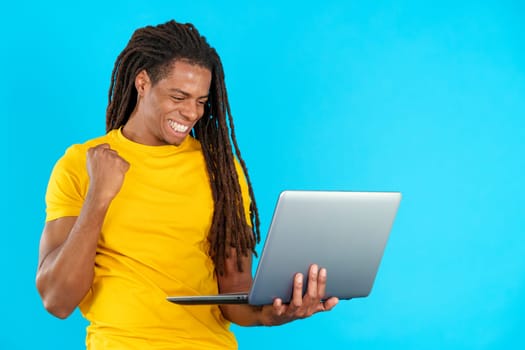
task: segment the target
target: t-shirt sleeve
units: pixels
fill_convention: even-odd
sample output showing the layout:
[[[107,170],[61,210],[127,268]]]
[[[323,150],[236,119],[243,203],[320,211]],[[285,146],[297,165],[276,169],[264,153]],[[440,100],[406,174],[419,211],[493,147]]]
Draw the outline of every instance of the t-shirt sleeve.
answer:
[[[251,210],[250,212],[251,199],[249,194],[249,190],[247,182],[246,177],[242,168],[242,167],[237,159],[235,159],[235,165],[237,172],[242,196],[245,215],[246,220],[249,225],[252,226],[251,221]]]
[[[61,217],[72,216],[79,216],[86,195],[88,184],[88,178],[86,166],[86,152],[78,145],[74,145],[69,148],[62,157],[58,160],[53,169],[48,184],[45,198],[46,206],[46,221],[51,221]]]

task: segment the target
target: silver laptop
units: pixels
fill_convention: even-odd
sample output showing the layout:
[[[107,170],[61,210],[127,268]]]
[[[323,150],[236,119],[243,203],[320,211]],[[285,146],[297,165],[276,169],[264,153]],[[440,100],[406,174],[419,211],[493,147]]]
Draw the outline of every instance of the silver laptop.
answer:
[[[307,276],[309,266],[314,263],[327,269],[326,298],[335,296],[341,299],[348,299],[368,296],[371,291],[398,208],[401,198],[401,192],[352,192],[330,191],[284,191],[279,196],[251,288],[250,292],[212,295],[170,296],[166,300],[176,303],[188,305],[246,303],[253,305],[272,304],[275,298],[281,298],[285,304],[291,300],[294,275],[299,272]]]

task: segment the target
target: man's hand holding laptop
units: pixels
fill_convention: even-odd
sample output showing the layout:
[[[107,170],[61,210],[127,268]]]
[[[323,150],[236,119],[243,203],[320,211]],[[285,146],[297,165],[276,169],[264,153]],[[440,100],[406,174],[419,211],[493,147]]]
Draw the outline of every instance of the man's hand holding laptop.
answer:
[[[306,290],[303,295],[305,277],[302,273],[296,273],[294,277],[292,295],[289,303],[284,303],[281,298],[274,298],[273,304],[263,305],[237,304],[221,304],[220,308],[225,318],[241,326],[250,326],[257,325],[274,326],[284,324],[299,319],[308,317],[318,312],[331,310],[340,300],[334,296],[326,300],[327,270],[318,266],[316,263],[309,266]],[[236,268],[237,264],[236,254],[232,248],[230,256],[226,261],[226,274],[217,276],[221,294],[228,293],[234,293],[250,290],[253,282],[251,271],[252,257],[242,257],[243,272],[239,272]]]
[[[311,264],[309,271],[307,290],[303,296],[303,289],[304,277],[301,273],[297,273],[294,278],[293,294],[289,304],[284,304],[280,298],[276,298],[272,305],[262,306],[262,324],[269,326],[278,325],[290,322],[294,320],[308,317],[320,311],[329,311],[335,307],[339,301],[337,297],[332,297],[324,301],[325,296],[327,276],[327,272],[325,268],[320,268],[315,264]]]

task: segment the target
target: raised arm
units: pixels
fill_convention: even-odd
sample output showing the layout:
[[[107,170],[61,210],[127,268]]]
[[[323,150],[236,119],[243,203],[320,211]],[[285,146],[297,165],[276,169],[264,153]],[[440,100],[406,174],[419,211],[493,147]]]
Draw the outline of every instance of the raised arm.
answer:
[[[45,308],[54,315],[60,318],[65,318],[70,315],[88,291],[92,284],[94,272],[94,264],[98,239],[109,205],[121,188],[125,174],[129,167],[128,163],[106,144],[102,144],[88,150],[87,157],[87,168],[90,179],[90,185],[80,213],[78,217],[63,217],[46,223],[41,237],[39,253],[39,260],[36,281],[37,288],[42,298]]]

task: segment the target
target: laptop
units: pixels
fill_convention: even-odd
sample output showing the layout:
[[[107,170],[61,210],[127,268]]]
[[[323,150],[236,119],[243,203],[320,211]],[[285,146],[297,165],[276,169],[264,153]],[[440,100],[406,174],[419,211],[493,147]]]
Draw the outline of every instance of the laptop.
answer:
[[[299,272],[306,276],[310,265],[314,263],[327,270],[326,298],[334,296],[342,300],[368,296],[371,291],[398,208],[401,198],[401,192],[359,192],[337,191],[287,191],[282,192],[278,198],[250,291],[243,293],[234,293],[211,295],[168,296],[167,300],[174,303],[188,305],[217,304],[242,304],[261,305],[272,304],[275,298],[281,298],[285,304],[291,300],[294,275]],[[307,287],[305,282],[304,291]]]

